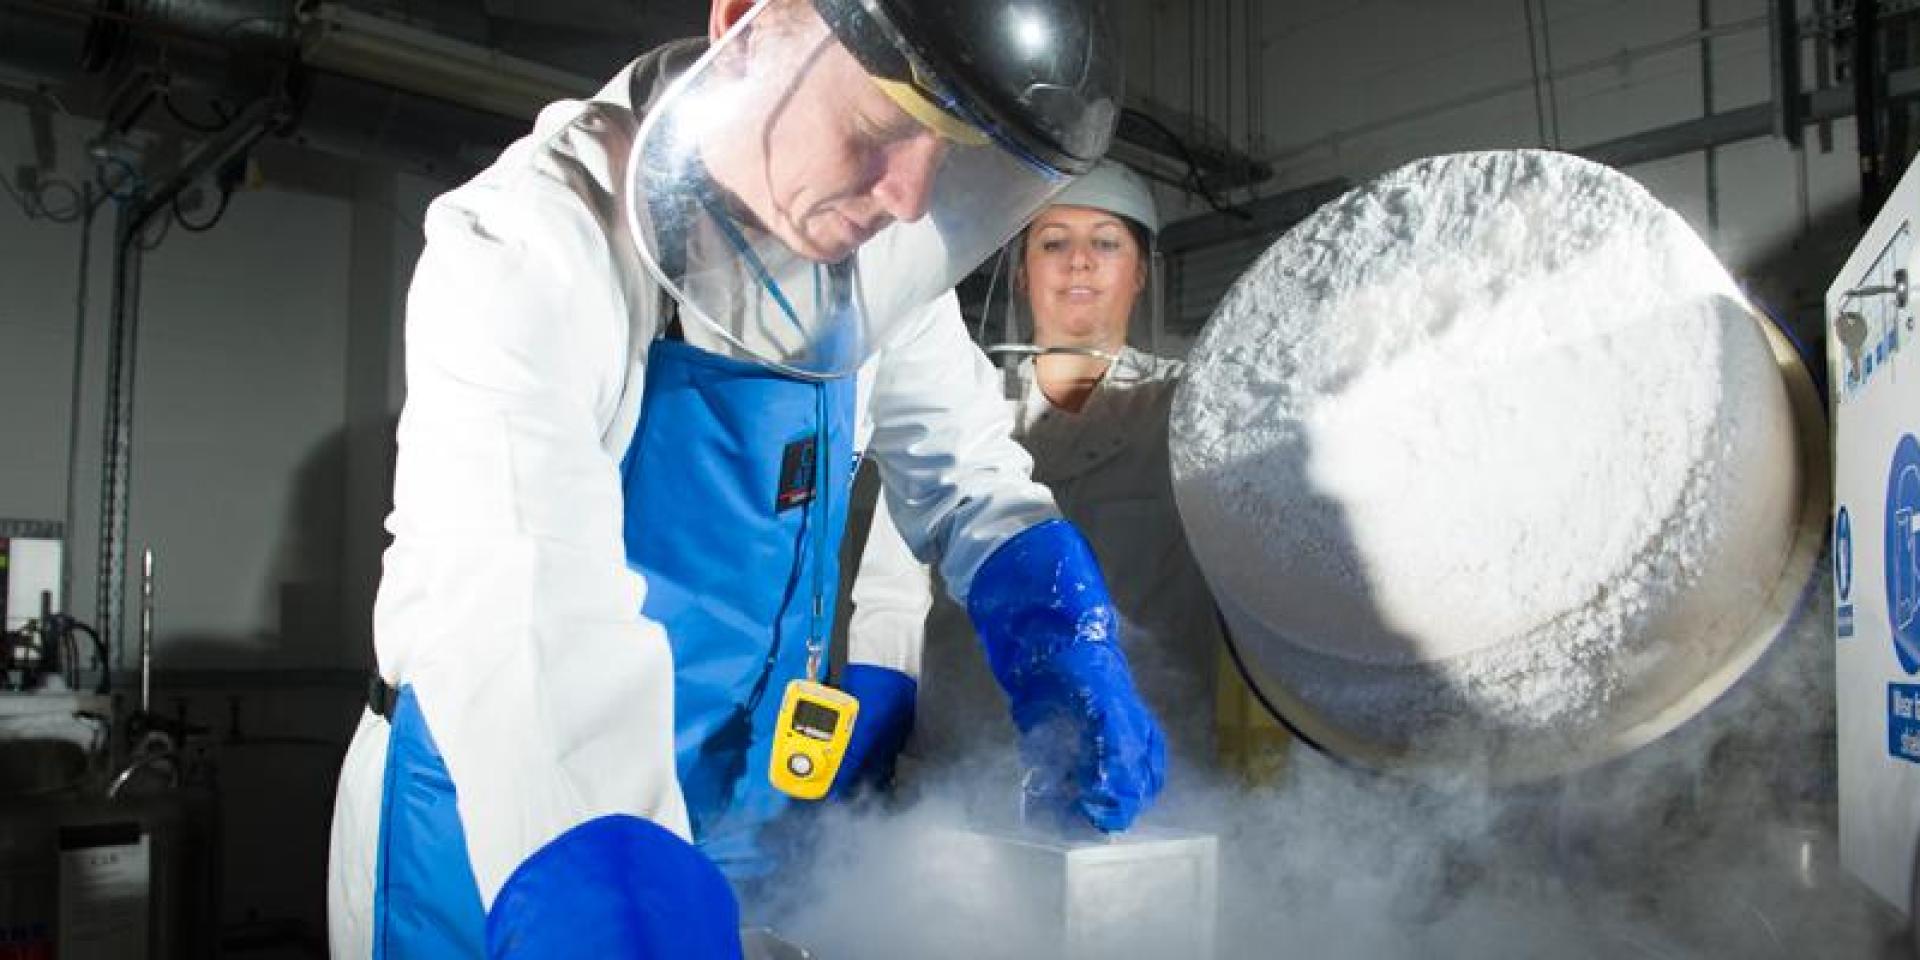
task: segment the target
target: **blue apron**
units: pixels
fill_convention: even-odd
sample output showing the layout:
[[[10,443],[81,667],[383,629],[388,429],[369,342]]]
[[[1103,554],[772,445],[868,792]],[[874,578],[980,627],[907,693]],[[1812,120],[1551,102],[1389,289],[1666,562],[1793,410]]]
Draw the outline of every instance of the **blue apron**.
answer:
[[[660,339],[649,350],[640,423],[622,464],[625,505],[624,535],[628,562],[648,579],[643,612],[665,626],[674,657],[676,762],[697,846],[733,879],[762,877],[776,865],[764,831],[791,803],[768,780],[773,733],[785,685],[808,674],[810,641],[821,650],[832,626],[839,553],[851,481],[854,378],[811,382],[714,354],[677,340]]]
[[[699,849],[733,880],[750,881],[772,872],[779,854],[766,829],[791,803],[767,779],[772,735],[785,684],[808,674],[811,642],[822,652],[833,621],[839,547],[851,485],[853,378],[810,383],[670,340],[658,340],[649,352],[641,418],[622,465],[625,502],[624,537],[628,561],[649,580],[644,612],[666,626],[675,663],[676,763]],[[373,957],[482,956],[488,919],[471,872],[453,784],[410,686],[401,686],[392,705],[377,708],[392,721],[382,806]]]

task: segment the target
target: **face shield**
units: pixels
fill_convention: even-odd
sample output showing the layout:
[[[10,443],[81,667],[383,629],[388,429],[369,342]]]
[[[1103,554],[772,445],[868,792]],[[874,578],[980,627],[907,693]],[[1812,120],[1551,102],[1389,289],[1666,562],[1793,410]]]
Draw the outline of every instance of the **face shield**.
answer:
[[[1061,147],[1104,149],[1115,111],[1110,85],[1076,93],[1081,131],[1097,128],[1097,137],[1066,144],[1035,136],[959,81],[942,76],[871,0],[768,0],[745,15],[644,117],[629,165],[632,231],[644,267],[676,301],[685,335],[701,347],[807,378],[832,378],[853,372],[903,324],[976,266],[1065,184],[1081,160]],[[1004,88],[1034,79],[994,78]],[[1045,84],[1028,83],[1044,101]]]

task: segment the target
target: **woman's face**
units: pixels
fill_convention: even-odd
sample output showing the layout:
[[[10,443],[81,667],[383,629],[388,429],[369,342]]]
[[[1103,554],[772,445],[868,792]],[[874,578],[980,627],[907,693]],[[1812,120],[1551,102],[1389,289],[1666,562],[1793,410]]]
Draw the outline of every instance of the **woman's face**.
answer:
[[[1085,346],[1116,349],[1124,343],[1132,307],[1146,283],[1146,257],[1128,223],[1114,214],[1087,207],[1053,205],[1038,215],[1027,232],[1023,254],[1023,282],[1035,328],[1035,343],[1044,346]]]

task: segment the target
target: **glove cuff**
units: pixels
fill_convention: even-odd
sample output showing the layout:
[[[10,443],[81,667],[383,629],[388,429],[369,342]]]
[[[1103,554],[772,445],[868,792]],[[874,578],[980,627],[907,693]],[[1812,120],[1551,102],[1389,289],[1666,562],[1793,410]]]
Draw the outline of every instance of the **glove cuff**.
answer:
[[[990,668],[1002,687],[1017,700],[1025,687],[1045,680],[1060,653],[1071,646],[1096,643],[1112,653],[1124,671],[1124,658],[1115,642],[1119,625],[1104,579],[1090,545],[1072,524],[1058,519],[1035,524],[1005,542],[979,567],[968,598],[968,611],[984,646]]]
[[[870,785],[884,789],[891,784],[896,759],[912,732],[917,698],[917,682],[910,676],[894,669],[868,664],[848,664],[841,678],[840,687],[859,701],[859,712],[840,768],[831,789],[831,797],[842,799],[852,796],[863,786]]]

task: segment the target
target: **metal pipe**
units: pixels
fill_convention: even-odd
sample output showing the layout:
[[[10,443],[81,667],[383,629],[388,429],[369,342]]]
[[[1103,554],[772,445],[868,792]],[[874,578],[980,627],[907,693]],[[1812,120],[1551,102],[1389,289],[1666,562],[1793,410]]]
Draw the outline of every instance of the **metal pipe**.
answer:
[[[120,663],[124,648],[117,627],[124,600],[124,544],[129,511],[134,377],[138,321],[138,289],[141,259],[140,240],[153,218],[169,210],[175,198],[193,183],[248,150],[270,131],[283,125],[291,115],[291,101],[277,93],[253,102],[226,128],[199,146],[167,181],[150,193],[137,184],[133,198],[123,206],[117,230],[108,351],[106,420],[103,430],[103,450],[97,622],[99,630]]]
[[[1313,152],[1416,121],[1430,120],[1437,114],[1479,105],[1492,99],[1526,91],[1534,82],[1529,78],[1495,84],[1437,102],[1329,133],[1311,140],[1285,147],[1257,158],[1282,168]],[[1769,16],[1746,18],[1703,30],[1692,31],[1666,40],[1575,63],[1559,69],[1545,69],[1542,74],[1545,81],[1555,83],[1601,70],[1618,70],[1644,59],[1682,49],[1708,39],[1742,34],[1767,26]]]
[[[1717,148],[1709,146],[1703,153],[1707,223],[1707,237],[1710,247],[1719,250],[1720,240],[1719,170]],[[1702,39],[1699,44],[1699,62],[1701,75],[1702,117],[1711,116],[1715,111],[1715,90],[1711,39]],[[1711,18],[1712,0],[1699,0],[1698,13],[1700,27],[1703,33],[1712,27]]]
[[[144,551],[141,587],[140,655],[140,690],[139,709],[142,714],[150,714],[153,665],[154,633],[154,594],[153,553],[150,547]]]
[[[110,302],[105,412],[103,435],[101,505],[96,586],[96,624],[116,663],[124,662],[119,626],[124,590],[124,531],[128,505],[125,491],[130,470],[133,328],[138,316],[132,316],[139,274],[138,229],[130,226],[138,212],[131,206],[121,206],[116,223],[115,259]]]
[[[1878,6],[1876,0],[1855,0],[1853,7],[1853,72],[1857,143],[1860,166],[1860,200],[1859,215],[1861,224],[1871,224],[1883,203],[1883,179],[1880,130],[1880,107],[1877,48]]]
[[[1536,118],[1537,136],[1542,146],[1554,146],[1548,134],[1547,115],[1545,100],[1544,83],[1540,61],[1534,5],[1535,0],[1522,0],[1529,51],[1529,60]]]
[[[244,37],[291,39],[296,20],[298,0],[134,0],[121,10],[95,0],[0,0],[0,6],[31,11],[69,19],[115,23],[148,31],[158,31],[176,39],[200,39],[222,43]]]
[[[256,42],[274,45],[291,44],[296,36],[298,4],[292,0],[142,0],[137,13],[142,21],[157,22],[185,34],[208,40],[224,46],[234,42]]]
[[[1559,107],[1552,41],[1552,27],[1545,0],[1540,0],[1539,14],[1540,24],[1541,63],[1544,69],[1543,77],[1546,88],[1546,98],[1552,146],[1557,150],[1561,144],[1561,133],[1558,114]]]
[[[80,426],[82,409],[86,336],[93,224],[99,205],[94,196],[94,184],[86,182],[81,189],[82,217],[79,227],[80,239],[79,261],[75,307],[73,363],[71,379],[65,498],[63,519],[67,540],[62,551],[60,590],[60,610],[72,615],[74,606],[73,581],[77,536],[77,504],[76,487],[79,469]]]
[[[1825,41],[1825,36],[1817,29],[1802,31],[1816,37],[1813,47],[1815,56],[1813,88],[1816,92],[1825,91],[1829,86],[1829,81],[1833,76],[1833,57],[1832,44]],[[1829,153],[1833,150],[1833,123],[1829,120],[1819,120],[1817,124],[1818,147],[1822,154]],[[1813,23],[1817,25],[1826,22],[1838,0],[1813,0]]]
[[[1803,123],[1800,107],[1801,69],[1800,49],[1801,39],[1795,0],[1773,0],[1771,21],[1774,53],[1772,67],[1773,104],[1775,109],[1775,135],[1784,138],[1796,151],[1804,144]]]

